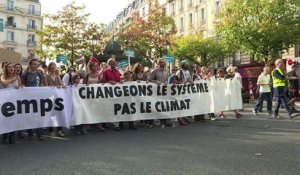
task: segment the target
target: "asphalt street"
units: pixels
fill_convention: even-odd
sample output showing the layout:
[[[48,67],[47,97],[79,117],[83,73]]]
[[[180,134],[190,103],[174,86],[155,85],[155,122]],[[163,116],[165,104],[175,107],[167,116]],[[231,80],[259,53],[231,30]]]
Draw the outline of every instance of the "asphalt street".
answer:
[[[200,175],[244,175],[300,175],[300,117],[290,120],[285,113],[283,119],[274,119],[262,113],[254,117],[251,111],[251,105],[246,104],[243,112],[245,116],[240,119],[235,119],[232,112],[225,112],[226,118],[215,121],[198,122],[187,126],[177,126],[173,128],[162,128],[158,126],[152,129],[140,128],[136,131],[126,129],[120,132],[109,130],[103,133],[97,132],[90,132],[84,136],[76,136],[70,133],[64,138],[53,138],[47,137],[45,141],[29,140],[18,140],[19,144],[11,145],[0,145],[0,175],[7,175],[53,175],[80,175],[84,174],[97,175]]]

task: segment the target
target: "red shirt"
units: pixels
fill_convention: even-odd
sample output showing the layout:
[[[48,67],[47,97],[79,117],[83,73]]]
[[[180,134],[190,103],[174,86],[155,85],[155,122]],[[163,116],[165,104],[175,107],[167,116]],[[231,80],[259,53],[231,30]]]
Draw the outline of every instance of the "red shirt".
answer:
[[[121,80],[121,74],[117,69],[109,67],[109,68],[106,69],[103,73],[103,77],[102,82],[105,83],[109,81],[111,81],[120,82]]]

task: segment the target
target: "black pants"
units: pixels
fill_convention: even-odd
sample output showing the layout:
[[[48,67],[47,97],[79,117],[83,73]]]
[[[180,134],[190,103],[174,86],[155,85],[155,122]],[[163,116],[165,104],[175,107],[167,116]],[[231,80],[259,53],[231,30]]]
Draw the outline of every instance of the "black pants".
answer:
[[[15,133],[13,132],[8,133],[2,134],[2,143],[6,143],[7,141],[7,139],[10,143],[14,141]]]
[[[195,121],[201,121],[205,120],[204,114],[199,114],[201,115],[195,115],[194,118]]]
[[[166,125],[167,123],[167,119],[160,119],[160,124],[162,125]]]
[[[153,125],[154,120],[145,120],[145,124],[149,125]]]
[[[134,127],[135,126],[134,121],[129,121],[128,124],[129,127]],[[119,122],[119,126],[120,128],[124,128],[124,122]]]
[[[54,132],[54,127],[49,127],[48,130],[50,132]],[[61,131],[62,129],[62,127],[55,127],[57,128],[56,131]]]
[[[41,137],[43,132],[42,128],[38,128],[36,129],[32,130],[34,129],[29,129],[27,130],[28,136],[29,137],[33,137],[33,131],[36,133],[37,137]]]

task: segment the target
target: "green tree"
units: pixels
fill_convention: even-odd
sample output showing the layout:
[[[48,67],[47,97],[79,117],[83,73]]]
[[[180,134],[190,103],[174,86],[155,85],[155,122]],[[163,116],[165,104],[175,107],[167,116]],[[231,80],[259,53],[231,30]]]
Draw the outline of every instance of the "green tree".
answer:
[[[85,54],[91,55],[92,52],[97,53],[103,46],[103,38],[105,37],[103,24],[98,25],[96,24],[89,24],[87,21],[89,14],[84,12],[85,6],[76,6],[74,2],[65,6],[62,11],[58,11],[58,13],[54,15],[45,15],[46,24],[42,30],[35,32],[39,35],[43,50],[36,53],[41,56],[47,55],[49,59],[53,59],[57,54],[65,54],[67,57],[71,65],[73,65],[74,61]]]
[[[129,47],[134,48],[137,56],[141,58],[149,58],[152,56],[160,57],[166,52],[167,46],[170,42],[171,37],[176,34],[176,26],[174,20],[170,17],[166,16],[165,9],[159,6],[157,1],[154,4],[149,6],[149,13],[147,19],[141,17],[138,13],[134,13],[130,20],[130,25],[121,29],[120,35],[118,35],[118,39],[122,44],[124,40],[128,40],[128,45],[123,47]]]
[[[254,56],[257,61],[263,61],[267,62],[279,57],[284,50],[287,50],[295,44],[300,37],[300,24],[299,15],[297,15],[297,2],[299,6],[299,0],[229,0],[231,1],[226,1],[222,9],[218,12],[217,29],[218,35],[228,47],[235,46],[239,46],[239,48]]]
[[[204,38],[201,36],[195,34],[193,35],[188,35],[190,36],[176,38],[172,40],[172,45],[173,47],[171,51],[171,54],[180,59],[186,59],[190,61],[194,62],[197,64],[208,65],[220,60],[221,59],[232,52],[231,50],[227,50],[223,45],[221,41],[219,41],[214,38]]]

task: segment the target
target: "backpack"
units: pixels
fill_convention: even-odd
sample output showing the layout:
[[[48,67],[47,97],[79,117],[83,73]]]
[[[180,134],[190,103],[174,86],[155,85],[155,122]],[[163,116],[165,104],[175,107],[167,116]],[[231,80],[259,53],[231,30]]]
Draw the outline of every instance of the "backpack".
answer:
[[[72,85],[73,84],[72,75],[71,73],[68,73],[69,77],[69,83],[67,84]]]
[[[180,81],[183,81],[184,79],[185,78],[182,70],[180,70],[180,76],[178,77]]]

